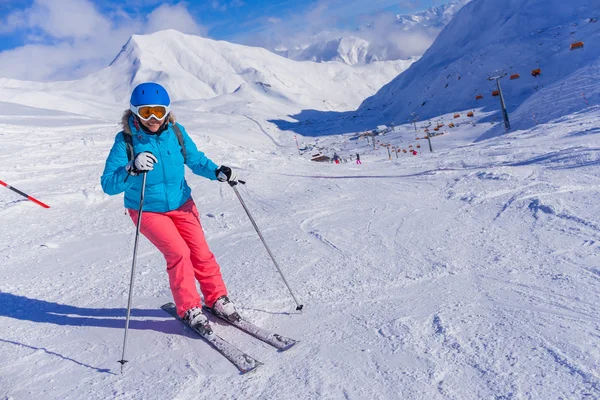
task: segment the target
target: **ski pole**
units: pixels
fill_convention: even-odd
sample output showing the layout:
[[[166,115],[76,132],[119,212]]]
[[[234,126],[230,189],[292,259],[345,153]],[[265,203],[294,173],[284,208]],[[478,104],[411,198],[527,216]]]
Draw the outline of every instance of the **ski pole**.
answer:
[[[50,206],[49,206],[44,203],[25,193],[15,188],[0,180],[0,184],[17,193],[31,201],[45,208],[50,208]]]
[[[133,258],[131,272],[130,282],[126,320],[122,354],[122,358],[118,361],[121,365],[121,375],[123,372],[124,363],[128,362],[125,358],[129,324],[130,318],[133,291],[134,275],[136,264],[137,249],[142,215],[144,196],[147,175],[144,171],[140,199],[136,228],[136,232],[134,246]]]
[[[234,191],[250,220],[273,262],[297,305],[296,310],[301,311],[303,307],[299,302],[294,294],[283,273],[280,267],[274,257],[262,235],[258,227],[245,204],[236,187],[237,182],[228,182]],[[245,184],[245,181],[239,180],[238,179],[238,183]]]

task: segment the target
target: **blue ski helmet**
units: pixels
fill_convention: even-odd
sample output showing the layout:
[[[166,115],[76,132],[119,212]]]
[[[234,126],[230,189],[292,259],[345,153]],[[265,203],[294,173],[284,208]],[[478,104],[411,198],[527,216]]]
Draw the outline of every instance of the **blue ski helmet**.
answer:
[[[130,103],[133,106],[137,107],[143,105],[157,105],[170,106],[170,98],[165,88],[159,84],[152,82],[147,82],[138,85],[133,91],[131,96]]]

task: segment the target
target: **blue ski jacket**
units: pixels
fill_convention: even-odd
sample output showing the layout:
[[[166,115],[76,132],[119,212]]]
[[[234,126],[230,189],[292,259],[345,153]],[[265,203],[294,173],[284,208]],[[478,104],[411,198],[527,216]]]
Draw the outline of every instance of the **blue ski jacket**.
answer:
[[[131,112],[125,112],[123,120],[123,130],[116,135],[114,143],[107,159],[101,181],[102,190],[109,195],[114,195],[124,192],[124,204],[126,208],[137,210],[139,206],[143,174],[136,176],[130,176],[125,167],[129,163],[124,135],[131,135],[135,155],[147,151],[152,153],[158,160],[153,170],[148,172],[144,197],[144,211],[157,212],[167,212],[180,208],[191,196],[191,190],[185,179],[184,172],[184,165],[188,166],[194,173],[212,180],[216,180],[216,170],[218,166],[200,151],[182,126],[177,124],[183,136],[186,152],[185,164],[180,144],[172,127],[176,123],[174,117],[169,117],[168,128],[159,135],[147,134],[137,125]]]

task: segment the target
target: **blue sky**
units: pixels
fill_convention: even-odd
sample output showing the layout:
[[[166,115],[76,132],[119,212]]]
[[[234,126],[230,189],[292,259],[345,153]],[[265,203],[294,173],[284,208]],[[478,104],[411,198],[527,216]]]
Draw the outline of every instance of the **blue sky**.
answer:
[[[132,34],[147,34],[158,30],[172,28],[188,33],[245,44],[273,47],[279,45],[292,46],[322,31],[348,32],[379,14],[413,13],[448,1],[438,0],[292,0],[277,1],[255,0],[211,0],[189,1],[133,0],[108,1],[92,0],[0,0],[0,66],[0,77],[34,80],[74,79],[106,66]]]

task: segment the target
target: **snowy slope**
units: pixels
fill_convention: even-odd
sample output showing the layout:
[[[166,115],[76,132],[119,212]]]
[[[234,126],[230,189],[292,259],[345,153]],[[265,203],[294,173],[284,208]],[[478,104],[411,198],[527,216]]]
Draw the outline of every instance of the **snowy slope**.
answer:
[[[293,288],[305,306],[303,313],[294,312],[295,306],[233,192],[227,186],[188,174],[208,240],[221,266],[231,294],[249,319],[301,341],[296,347],[282,354],[221,324],[215,330],[266,364],[253,374],[240,376],[234,366],[157,307],[171,299],[162,257],[146,239],[141,239],[125,374],[120,375],[119,368],[134,230],[131,220],[124,214],[121,196],[109,197],[100,192],[99,177],[117,125],[75,115],[13,106],[0,116],[0,178],[52,205],[47,211],[0,186],[1,249],[0,278],[0,397],[8,399],[209,399],[222,398],[255,399],[342,398],[363,399],[600,398],[600,348],[598,339],[600,211],[597,200],[600,184],[600,152],[594,142],[600,110],[596,107],[535,128],[473,144],[490,124],[463,124],[449,135],[434,138],[435,152],[400,156],[389,161],[385,150],[349,136],[320,137],[315,145],[336,150],[345,159],[360,151],[364,164],[319,164],[297,156],[295,146],[271,142],[253,121],[242,122],[237,115],[189,112],[195,105],[181,102],[176,110],[200,148],[216,161],[234,165],[249,183],[239,189]],[[415,144],[413,126],[404,126],[380,139]]]
[[[355,68],[339,63],[322,64],[306,62],[296,62],[276,55],[262,48],[244,46],[188,35],[172,30],[167,30],[148,35],[134,35],[123,48],[109,67],[77,81],[44,83],[24,82],[4,79],[0,80],[0,101],[13,102],[34,107],[46,107],[101,117],[114,113],[114,107],[125,108],[131,89],[140,82],[151,80],[161,83],[172,93],[174,101],[207,99],[244,92],[252,92],[239,100],[259,103],[274,102],[280,106],[289,106],[296,110],[304,108],[325,109],[332,107],[343,110],[355,107],[366,97],[371,95],[410,65],[411,61],[393,61]],[[105,103],[95,111],[89,101]]]
[[[366,116],[375,116],[381,121],[405,121],[413,111],[423,118],[465,109],[483,107],[487,109],[499,109],[499,101],[490,95],[495,88],[495,83],[487,80],[490,75],[504,72],[510,75],[519,73],[520,79],[515,80],[503,79],[502,84],[509,112],[513,112],[524,102],[535,94],[554,84],[568,89],[567,79],[581,68],[592,67],[588,72],[594,71],[600,49],[600,26],[596,21],[600,11],[595,1],[587,0],[576,0],[567,3],[559,0],[508,0],[500,5],[495,0],[474,0],[465,6],[448,25],[420,60],[362,104],[358,112]],[[580,40],[585,41],[585,49],[578,51],[569,51],[570,44]],[[532,77],[531,71],[539,66],[543,73],[537,78]],[[587,106],[580,100],[578,110]],[[476,95],[484,95],[484,100],[476,100]],[[558,112],[564,113],[575,109],[565,109]],[[547,102],[537,102],[543,106]]]
[[[131,43],[109,69],[80,81],[48,84],[2,81],[0,91],[0,179],[52,206],[45,210],[0,185],[0,340],[0,399],[327,399],[600,399],[600,264],[600,167],[598,90],[593,73],[598,60],[582,52],[568,54],[582,58],[576,67],[564,65],[564,80],[542,82],[535,95],[524,98],[514,115],[515,125],[525,125],[530,111],[545,122],[495,137],[493,107],[454,119],[454,109],[413,126],[401,125],[371,143],[355,134],[297,138],[312,150],[299,156],[293,136],[267,121],[275,115],[280,119],[301,105],[319,101],[319,110],[341,109],[339,93],[315,87],[322,81],[305,71],[323,71],[309,63],[281,62],[295,70],[297,87],[285,92],[281,83],[256,89],[257,73],[231,75],[244,81],[230,93],[226,82],[199,68],[191,52],[169,66]],[[123,209],[123,196],[106,196],[98,182],[126,99],[109,100],[133,84],[119,79],[148,76],[162,65],[164,83],[173,83],[174,111],[197,144],[213,161],[233,166],[248,183],[238,189],[298,297],[305,306],[300,314],[231,188],[186,172],[209,244],[219,262],[231,296],[248,319],[301,342],[283,354],[227,326],[215,323],[214,330],[264,363],[254,374],[240,375],[230,363],[158,307],[171,300],[163,257],[143,236],[140,242],[125,374],[119,372],[135,228]],[[340,165],[308,161],[313,151],[337,152],[345,162]],[[442,122],[446,134],[432,138],[433,153],[422,138],[424,125]],[[191,40],[189,47],[207,53],[212,45],[227,58],[227,44]],[[206,91],[207,98],[186,98],[190,86]],[[578,109],[580,87],[584,89],[591,107]],[[388,154],[385,144],[419,152]],[[466,8],[487,6],[487,0],[474,0]],[[548,10],[549,27],[557,26],[554,11]],[[324,121],[315,117],[312,131],[320,131]],[[285,97],[294,92],[308,94],[301,100]],[[262,56],[249,50],[243,60]],[[381,115],[375,111],[363,118],[376,120]],[[359,152],[363,165],[351,162]],[[449,53],[462,51],[463,43]],[[258,65],[259,59],[243,65]]]

